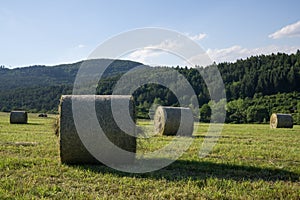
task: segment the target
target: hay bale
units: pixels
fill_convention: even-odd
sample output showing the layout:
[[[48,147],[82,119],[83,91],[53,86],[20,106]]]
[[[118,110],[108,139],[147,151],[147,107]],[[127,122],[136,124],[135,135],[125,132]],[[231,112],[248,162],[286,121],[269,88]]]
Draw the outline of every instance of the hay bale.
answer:
[[[48,117],[46,113],[42,113],[37,116],[39,117],[43,117],[47,118]]]
[[[72,101],[80,102],[80,104],[84,109],[92,100],[95,103],[96,119],[92,119],[92,116],[85,118],[83,123],[90,125],[92,120],[97,120],[106,136],[113,144],[126,151],[136,153],[136,137],[125,133],[116,123],[113,116],[111,103],[113,98],[121,102],[129,104],[130,117],[135,120],[134,104],[132,96],[106,95],[65,95],[67,96],[62,96],[59,109],[60,117],[58,121],[60,148],[60,157],[62,163],[71,164],[99,164],[100,162],[95,158],[91,154],[84,145],[79,136],[74,121],[72,106]],[[119,155],[114,155],[112,159],[112,151],[108,146],[106,141],[106,143],[101,140],[96,148],[101,152],[101,157],[105,160],[109,160],[110,164],[126,164],[131,163],[135,160],[134,156],[125,158]],[[99,134],[99,129],[95,129],[92,127],[85,133],[89,136],[92,131],[92,134]],[[131,128],[135,131],[135,124],[133,123]]]
[[[270,127],[273,128],[293,128],[293,120],[292,115],[288,114],[281,114],[273,113],[270,118]]]
[[[171,107],[159,106],[156,110],[154,118],[154,123],[155,133],[161,135],[168,135],[172,136],[176,135],[181,136],[192,136],[193,130],[194,121],[193,114],[190,108],[178,107]]]
[[[39,144],[36,142],[5,142],[1,144],[5,145],[20,146],[36,146]]]
[[[28,115],[26,111],[11,111],[10,116],[10,123],[13,124],[27,124],[28,120]]]

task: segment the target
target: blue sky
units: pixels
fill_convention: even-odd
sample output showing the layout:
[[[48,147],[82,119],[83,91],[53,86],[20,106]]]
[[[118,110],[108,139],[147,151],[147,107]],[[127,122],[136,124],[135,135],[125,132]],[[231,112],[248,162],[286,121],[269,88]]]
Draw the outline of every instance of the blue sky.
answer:
[[[231,61],[259,54],[267,54],[279,52],[293,53],[300,48],[300,1],[292,0],[281,1],[235,0],[222,1],[210,0],[205,1],[189,0],[185,1],[173,0],[147,0],[112,0],[102,1],[80,0],[61,1],[31,0],[23,1],[11,0],[1,2],[0,11],[0,42],[1,46],[0,53],[0,64],[9,67],[18,67],[39,64],[52,65],[62,63],[68,63],[87,58],[92,51],[100,44],[109,38],[122,32],[145,27],[157,27],[170,29],[183,33],[201,45],[211,58],[215,62]],[[152,64],[175,64],[165,58],[158,59],[136,58],[136,60]],[[129,54],[128,58],[135,59]]]

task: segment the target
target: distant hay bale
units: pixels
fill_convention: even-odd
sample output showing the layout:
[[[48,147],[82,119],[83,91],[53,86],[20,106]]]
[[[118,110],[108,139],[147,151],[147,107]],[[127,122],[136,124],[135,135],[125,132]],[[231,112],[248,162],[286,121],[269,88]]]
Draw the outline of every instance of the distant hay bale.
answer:
[[[270,122],[270,127],[273,128],[293,128],[293,120],[292,115],[288,114],[278,114],[274,113],[271,115]]]
[[[3,142],[5,143],[0,143],[0,144],[5,145],[20,146],[35,146],[39,144],[36,142]]]
[[[176,135],[181,136],[192,136],[193,131],[194,121],[193,114],[190,108],[178,107],[171,107],[159,106],[156,110],[154,118],[154,123],[155,133],[161,135],[167,135],[172,136]]]
[[[124,131],[119,128],[114,119],[112,112],[112,108],[111,104],[112,98],[116,99],[121,102],[129,104],[130,117],[135,120],[134,102],[132,96],[118,95],[66,95],[61,98],[59,111],[60,115],[57,126],[59,130],[60,150],[61,163],[72,164],[99,164],[100,162],[95,158],[91,154],[84,145],[81,140],[76,128],[73,116],[72,105],[72,100],[75,100],[85,107],[89,102],[94,101],[95,103],[95,109],[98,121],[107,138],[115,145],[124,150],[135,153],[136,151],[136,137],[125,133]],[[134,162],[135,157],[125,158],[119,155],[115,155],[113,159],[110,150],[106,148],[107,144],[100,142],[97,147],[101,153],[101,156],[115,164],[128,164]],[[90,119],[86,119],[84,123],[90,124]],[[135,130],[135,124],[131,125],[132,130]],[[96,131],[91,134],[97,134],[97,131]]]
[[[13,124],[27,124],[28,120],[28,115],[26,111],[11,111],[10,116],[10,123]]]
[[[48,117],[46,113],[42,113],[38,115],[38,117],[42,117],[47,118]]]

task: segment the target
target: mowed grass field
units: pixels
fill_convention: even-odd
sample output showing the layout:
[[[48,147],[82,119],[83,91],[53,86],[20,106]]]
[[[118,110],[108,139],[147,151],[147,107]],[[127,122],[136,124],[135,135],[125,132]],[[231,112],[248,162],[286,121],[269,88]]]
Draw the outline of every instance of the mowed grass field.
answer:
[[[221,137],[211,153],[205,158],[198,158],[201,145],[208,128],[209,124],[200,124],[190,149],[179,159],[169,166],[157,171],[143,174],[131,174],[117,171],[102,165],[65,165],[60,163],[58,138],[54,134],[55,115],[45,118],[38,118],[36,114],[29,114],[29,124],[25,125],[9,124],[9,113],[0,113],[0,199],[300,199],[300,126],[296,126],[292,129],[281,129],[271,130],[268,125],[225,125]],[[171,141],[172,137],[157,137],[138,141],[138,152],[144,152],[151,151]],[[150,131],[149,121],[139,121],[139,126]]]

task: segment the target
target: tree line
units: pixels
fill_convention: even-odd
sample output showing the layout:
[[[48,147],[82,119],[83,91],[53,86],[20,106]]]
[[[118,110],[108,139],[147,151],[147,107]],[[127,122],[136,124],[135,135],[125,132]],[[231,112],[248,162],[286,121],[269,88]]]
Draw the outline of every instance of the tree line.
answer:
[[[294,54],[289,54],[280,53],[268,55],[253,56],[246,59],[240,59],[233,63],[222,63],[215,65],[219,70],[225,85],[225,89],[227,101],[226,110],[226,121],[230,123],[260,123],[267,122],[271,113],[276,112],[292,113],[295,121],[300,124],[299,114],[300,88],[300,52],[299,50]],[[63,94],[71,94],[74,80],[81,63],[72,64],[49,67],[43,66],[37,66],[15,69],[0,68],[0,111],[9,111],[15,109],[24,109],[35,112],[57,112],[60,96]],[[210,98],[210,93],[202,76],[213,67],[202,67],[190,68],[177,66],[170,68],[186,78],[194,90],[198,101],[199,108],[194,108],[191,102],[196,101],[188,96],[179,97],[190,102],[183,106],[189,106],[193,109],[199,109],[200,115],[194,117],[199,117],[201,121],[209,121],[212,107],[217,106],[219,102],[213,102]],[[170,89],[161,85],[152,83],[143,85],[133,92],[136,103],[138,117],[143,118],[149,118],[149,114],[155,105],[179,106],[179,101]],[[127,72],[142,64],[129,61],[119,61],[112,62],[105,72],[105,76],[99,81],[95,94],[112,94],[114,88],[119,79]],[[168,68],[160,67],[161,72],[159,78],[164,79],[169,78],[167,73],[163,73]],[[94,65],[100,65],[108,62],[108,60],[102,61],[90,61]],[[144,75],[137,73],[131,77],[133,82],[140,77]],[[218,87],[211,90],[218,91]],[[178,82],[180,86],[181,80],[179,78]]]

